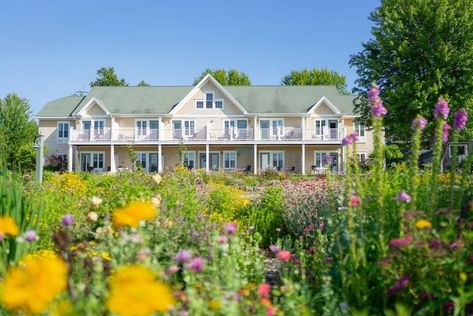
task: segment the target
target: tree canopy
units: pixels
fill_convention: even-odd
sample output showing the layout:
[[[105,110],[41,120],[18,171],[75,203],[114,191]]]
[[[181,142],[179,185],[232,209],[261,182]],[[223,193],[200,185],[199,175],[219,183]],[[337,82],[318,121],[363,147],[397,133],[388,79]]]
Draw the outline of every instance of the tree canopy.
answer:
[[[137,85],[137,86],[144,87],[148,87],[151,85],[147,83],[143,80],[141,80]]]
[[[128,86],[128,83],[124,80],[126,79],[119,79],[113,67],[103,67],[97,70],[97,72],[98,78],[97,76],[96,80],[90,83],[90,87],[99,86]]]
[[[221,85],[240,86],[248,86],[252,84],[247,74],[243,72],[239,72],[238,70],[234,69],[224,70],[226,69],[211,69],[207,68],[209,69],[204,70],[199,77],[195,78],[193,84],[196,85],[208,74],[211,74]]]
[[[335,71],[332,71],[326,68],[319,69],[314,67],[312,70],[307,69],[299,70],[294,70],[288,75],[284,76],[281,83],[283,85],[335,85],[340,94],[348,94],[346,81],[346,77]]]
[[[434,104],[440,96],[444,96],[452,107],[451,115],[460,107],[466,108],[470,113],[473,109],[473,0],[383,0],[380,7],[371,12],[370,19],[374,25],[372,29],[372,39],[362,45],[362,51],[350,57],[350,66],[356,67],[358,76],[355,91],[359,95],[354,111],[362,115],[366,123],[369,117],[369,107],[365,97],[371,82],[376,82],[381,87],[381,95],[389,112],[385,119],[387,137],[394,140],[409,140],[412,132],[405,126],[410,126],[411,121],[419,114],[433,122],[432,111]]]
[[[31,110],[27,100],[21,98],[15,94],[8,94],[4,99],[0,99],[0,153],[2,153],[2,159],[5,159],[10,169],[30,169],[34,165],[35,153],[33,146],[38,130],[36,123],[31,118]]]

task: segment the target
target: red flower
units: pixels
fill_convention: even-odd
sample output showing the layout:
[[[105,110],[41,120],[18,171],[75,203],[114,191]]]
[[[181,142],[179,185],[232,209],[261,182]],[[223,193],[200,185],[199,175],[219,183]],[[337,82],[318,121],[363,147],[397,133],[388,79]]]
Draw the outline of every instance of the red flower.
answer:
[[[278,252],[277,257],[278,259],[282,261],[286,261],[290,260],[290,259],[292,255],[289,251],[283,250],[282,250]]]
[[[406,236],[399,238],[392,239],[389,241],[389,245],[393,246],[391,247],[400,248],[407,247],[410,243],[412,240],[412,236],[410,235],[406,235]]]
[[[270,285],[266,283],[261,283],[258,287],[258,291],[259,295],[263,298],[267,298],[271,290],[271,285]]]

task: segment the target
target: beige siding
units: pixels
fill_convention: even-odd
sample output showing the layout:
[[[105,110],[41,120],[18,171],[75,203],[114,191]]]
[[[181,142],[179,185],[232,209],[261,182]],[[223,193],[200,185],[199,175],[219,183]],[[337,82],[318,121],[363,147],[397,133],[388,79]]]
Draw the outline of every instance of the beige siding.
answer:
[[[75,125],[74,121],[64,120],[39,120],[38,124],[39,128],[39,132],[44,136],[45,152],[45,156],[47,157],[51,155],[64,154],[68,154],[68,145],[64,143],[58,143],[57,136],[57,130],[58,122],[69,122],[70,126],[74,127]],[[47,158],[46,163],[47,165]]]
[[[94,104],[85,112],[83,116],[85,117],[102,116],[106,115],[105,111],[97,104]]]

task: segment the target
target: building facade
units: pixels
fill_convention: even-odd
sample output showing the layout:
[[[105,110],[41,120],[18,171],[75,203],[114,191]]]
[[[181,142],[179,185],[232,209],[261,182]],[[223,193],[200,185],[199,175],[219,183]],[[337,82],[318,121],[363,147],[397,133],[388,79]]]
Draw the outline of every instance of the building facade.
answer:
[[[182,165],[192,168],[232,171],[239,170],[256,173],[269,169],[307,174],[322,172],[329,167],[335,172],[343,172],[346,159],[346,152],[341,144],[343,138],[350,133],[356,133],[359,139],[357,144],[359,159],[365,160],[373,148],[372,133],[356,121],[353,112],[353,96],[340,95],[334,86],[221,86],[211,75],[207,75],[196,86],[128,87],[95,87],[85,96],[71,96],[52,101],[46,104],[37,116],[40,132],[45,138],[47,156],[54,155],[66,161],[68,171],[114,171],[133,168],[133,160],[145,170],[151,172],[161,172]],[[331,166],[324,166],[325,156],[332,156]]]

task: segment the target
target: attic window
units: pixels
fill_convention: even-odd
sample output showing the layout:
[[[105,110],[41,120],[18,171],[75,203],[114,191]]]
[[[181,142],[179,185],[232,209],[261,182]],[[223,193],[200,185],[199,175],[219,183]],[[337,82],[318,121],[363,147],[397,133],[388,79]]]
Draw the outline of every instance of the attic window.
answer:
[[[213,104],[213,93],[211,92],[209,93],[204,94],[206,95],[206,108],[212,108]]]
[[[196,108],[201,109],[204,107],[204,101],[202,100],[196,100]]]

